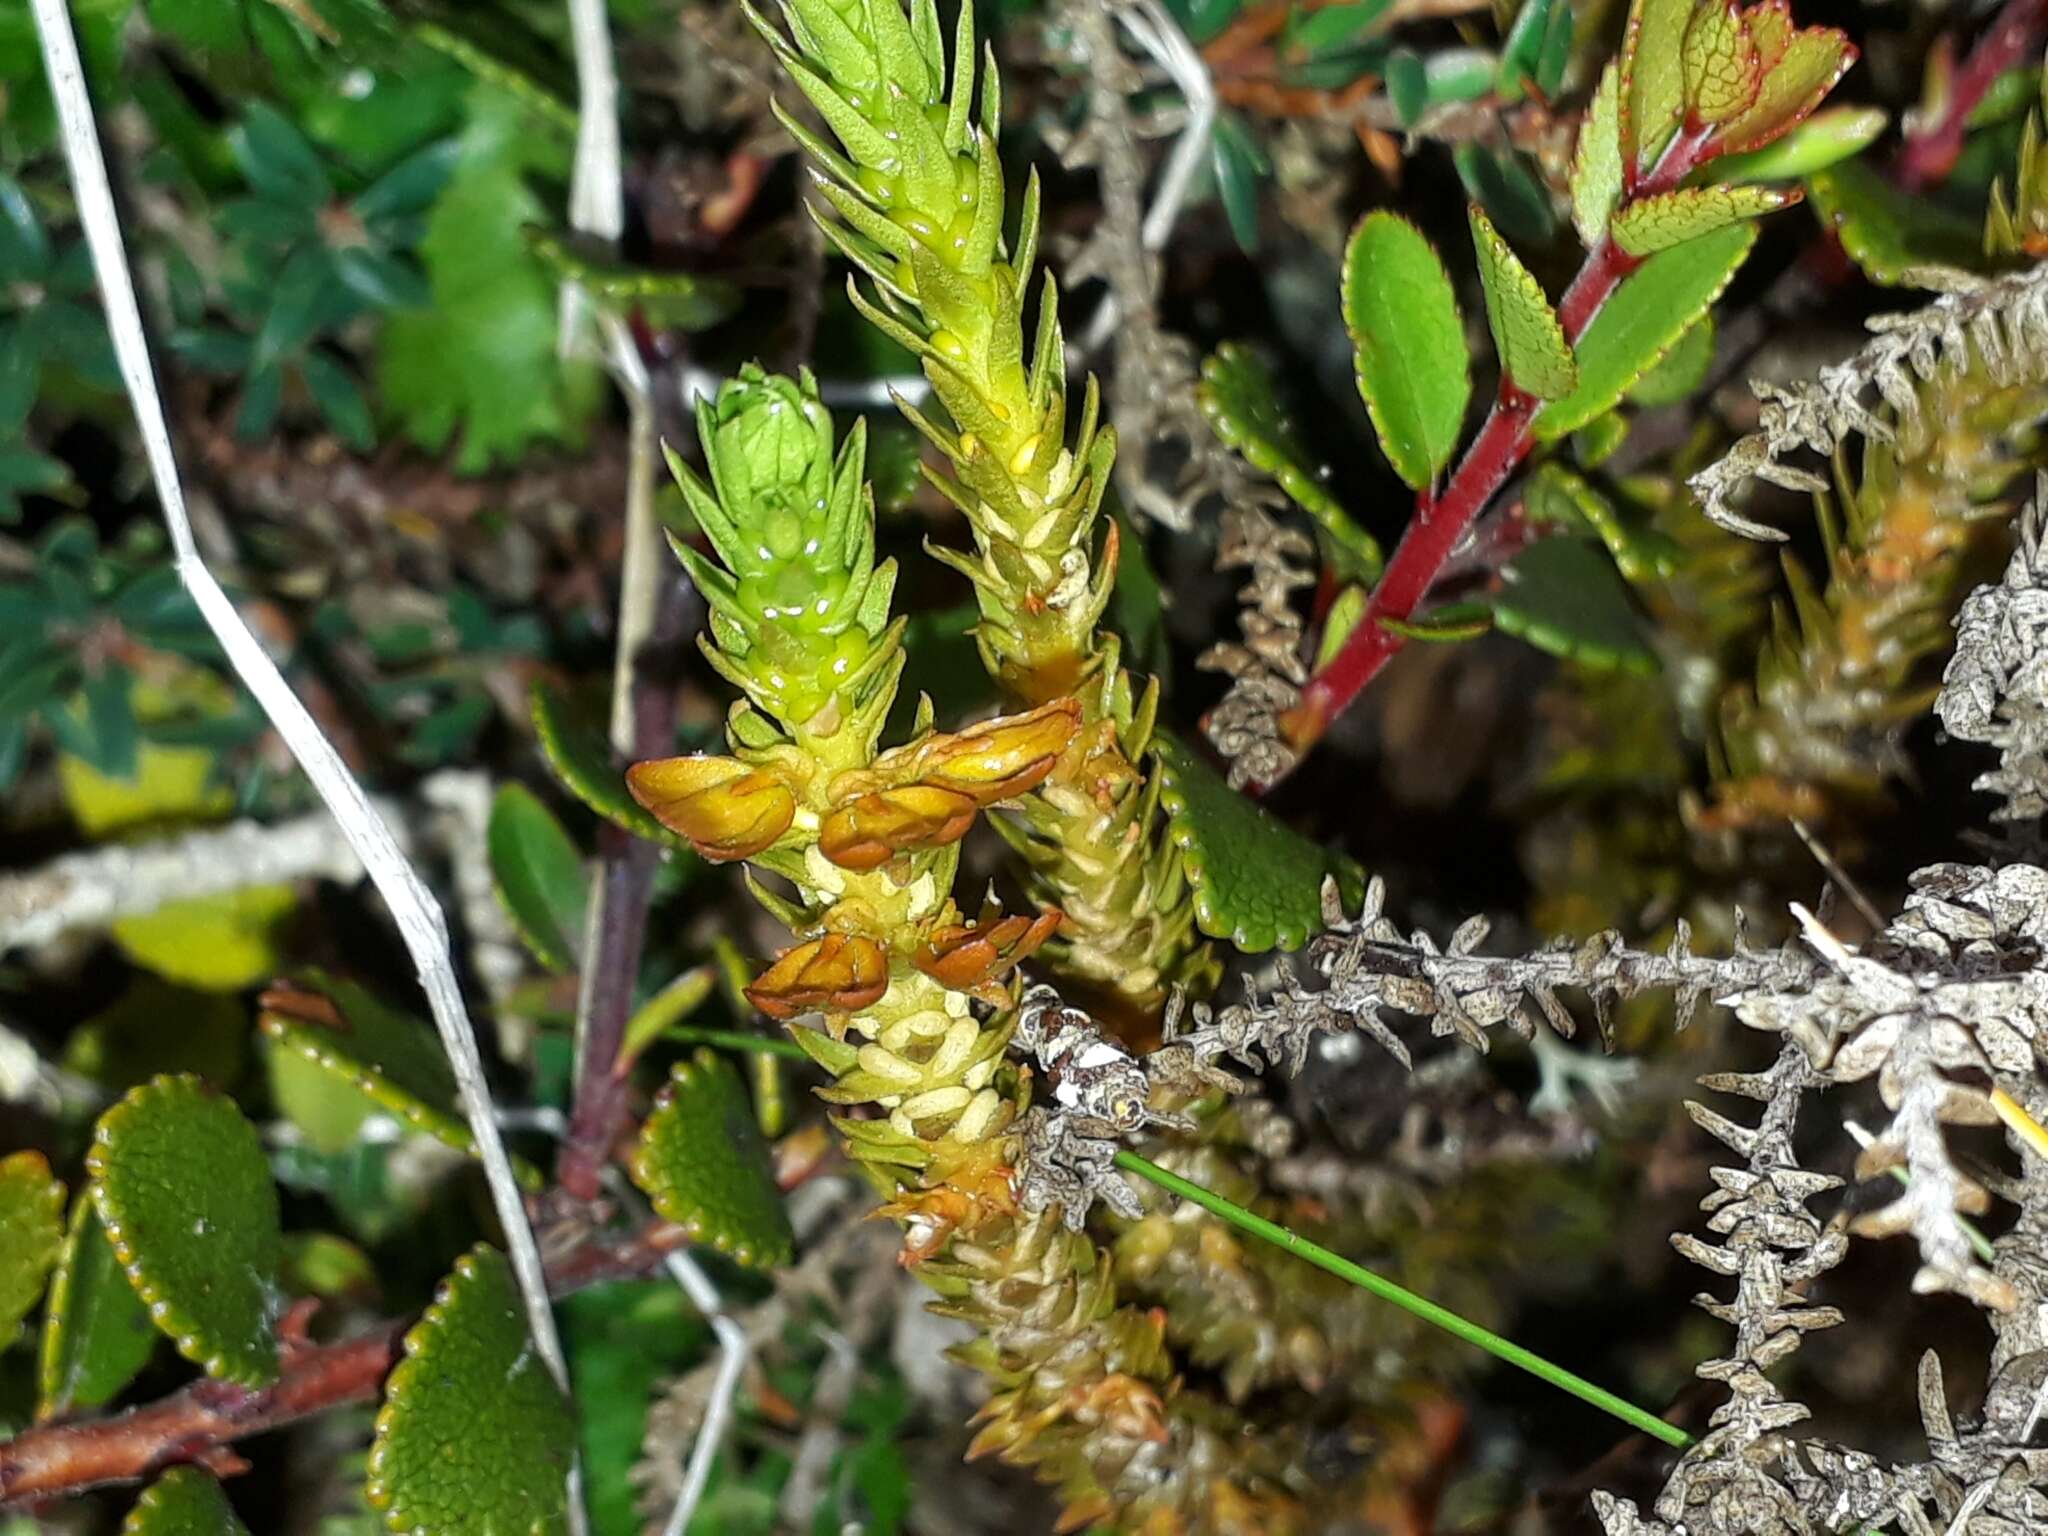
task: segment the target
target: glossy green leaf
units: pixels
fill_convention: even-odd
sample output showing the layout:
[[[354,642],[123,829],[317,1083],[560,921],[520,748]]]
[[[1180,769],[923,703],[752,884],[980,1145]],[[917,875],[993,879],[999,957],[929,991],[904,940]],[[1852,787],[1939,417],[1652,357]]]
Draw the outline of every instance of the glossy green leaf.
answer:
[[[248,182],[260,192],[279,201],[311,208],[320,206],[333,196],[333,188],[318,154],[291,120],[265,104],[257,103],[247,110],[240,125],[229,133],[229,145]]]
[[[1562,437],[1612,408],[1627,391],[1662,360],[1719,296],[1751,250],[1757,227],[1744,221],[1656,254],[1625,279],[1578,340],[1577,355],[1580,373],[1577,389],[1541,410],[1531,428],[1540,440]]]
[[[1315,670],[1320,670],[1329,664],[1341,650],[1368,610],[1370,598],[1368,588],[1353,583],[1341,589],[1331,603],[1324,617],[1323,627],[1317,642]]]
[[[361,986],[312,968],[294,976],[292,987],[266,994],[258,1026],[277,1046],[343,1082],[376,1106],[405,1124],[467,1154],[475,1155],[475,1141],[459,1108],[456,1084],[436,1034],[426,1022],[387,1004]],[[530,1165],[514,1158],[515,1171],[529,1188],[539,1188],[540,1176]]]
[[[743,1264],[771,1268],[788,1262],[794,1246],[788,1216],[744,1088],[734,1068],[708,1049],[700,1049],[691,1062],[677,1062],[645,1123],[630,1167],[634,1181],[648,1195],[658,1214]]]
[[[419,1323],[405,1336],[402,1359],[387,1380],[369,1457],[366,1494],[394,1536],[558,1536],[568,1530],[567,1481],[574,1455],[575,1419],[531,1340],[510,1266],[496,1249],[479,1244],[458,1261]]]
[[[1511,240],[1530,245],[1546,244],[1556,231],[1557,219],[1551,191],[1536,174],[1526,156],[1512,148],[1466,143],[1453,147],[1453,163],[1469,198],[1483,208],[1501,231]]]
[[[1621,151],[1624,165],[1650,166],[1678,126],[1683,114],[1683,37],[1694,8],[1694,0],[1635,0],[1629,15],[1620,65],[1619,106]]]
[[[1906,285],[1914,268],[1934,266],[1973,268],[1981,262],[1980,231],[1975,222],[1930,199],[1903,193],[1880,171],[1858,160],[1847,160],[1806,178],[1814,211],[1839,240],[1844,251],[1873,282],[1887,286]]]
[[[1528,481],[1524,499],[1525,514],[1533,524],[1568,528],[1600,538],[1621,574],[1632,583],[1668,577],[1677,570],[1682,553],[1677,543],[1639,517],[1629,517],[1589,481],[1555,459],[1540,465]]]
[[[1468,211],[1486,299],[1488,319],[1503,370],[1515,386],[1540,399],[1553,400],[1571,392],[1577,380],[1576,365],[1555,312],[1541,286],[1500,235],[1482,208],[1475,204]]]
[[[1346,247],[1341,306],[1354,345],[1357,384],[1390,464],[1406,483],[1418,490],[1430,485],[1455,453],[1472,387],[1462,319],[1449,277],[1434,248],[1415,226],[1396,214],[1378,210],[1359,221]]]
[[[235,1514],[216,1478],[199,1468],[186,1466],[171,1469],[141,1495],[122,1523],[121,1536],[248,1536],[247,1528]]]
[[[1217,438],[1279,484],[1284,492],[1328,530],[1346,562],[1346,575],[1365,582],[1375,579],[1384,562],[1378,542],[1357,525],[1324,484],[1324,476],[1277,397],[1278,385],[1258,355],[1247,347],[1227,342],[1203,363],[1196,399]]]
[[[1270,173],[1270,166],[1249,129],[1233,112],[1219,113],[1212,131],[1213,168],[1218,190],[1230,228],[1241,249],[1252,255],[1259,248],[1258,183]]]
[[[39,1151],[25,1150],[0,1158],[0,1349],[11,1343],[21,1322],[42,1297],[46,1279],[56,1262],[63,1242],[64,1185],[52,1175],[47,1159]]]
[[[1428,82],[1426,64],[1413,49],[1402,48],[1394,51],[1387,60],[1385,72],[1387,93],[1404,128],[1413,128],[1428,105]]]
[[[88,1189],[77,1198],[51,1287],[40,1340],[37,1418],[46,1419],[102,1406],[120,1393],[149,1360],[158,1336],[144,1304],[121,1267]]]
[[[1606,552],[1579,538],[1556,535],[1533,543],[1502,571],[1502,588],[1492,601],[1496,627],[1545,652],[1592,665],[1653,674],[1659,667],[1625,587]]]
[[[1640,200],[1623,209],[1611,221],[1610,232],[1617,246],[1633,256],[1647,256],[1736,223],[1770,213],[1800,200],[1799,190],[1752,185],[1711,185],[1681,189]]]
[[[1792,31],[1786,39],[1783,50],[1766,71],[1754,104],[1720,128],[1720,142],[1731,154],[1755,150],[1775,140],[1811,113],[1840,79],[1856,56],[1845,34],[1834,28],[1811,27]]]
[[[195,1076],[161,1077],[133,1090],[99,1119],[87,1159],[96,1206],[117,1257],[160,1328],[184,1355],[216,1379],[265,1386],[277,1376],[277,1342],[273,1332],[281,1245],[279,1206],[260,1136],[230,1100],[210,1090]]]
[[[1705,125],[1718,125],[1748,110],[1756,101],[1764,73],[1753,37],[1736,5],[1717,0],[1696,6],[1686,28],[1680,53],[1686,104],[1690,118]]]
[[[1363,892],[1363,874],[1354,861],[1309,841],[1228,785],[1192,748],[1161,731],[1152,746],[1162,777],[1161,803],[1168,816],[1168,834],[1180,850],[1194,897],[1197,924],[1205,934],[1229,940],[1245,953],[1297,949],[1322,926],[1320,892],[1325,876],[1338,876],[1348,906]]]
[[[359,1246],[333,1233],[315,1231],[286,1234],[281,1280],[284,1289],[294,1297],[317,1297],[324,1301],[370,1301],[379,1294],[377,1263]]]
[[[742,291],[727,279],[684,271],[658,271],[627,266],[595,254],[578,251],[570,242],[552,231],[531,224],[522,232],[541,260],[560,280],[576,282],[597,301],[621,313],[635,312],[653,328],[690,332],[707,329],[731,317],[741,305]]]
[[[487,829],[487,850],[497,895],[530,950],[543,965],[564,973],[577,967],[588,897],[588,881],[581,853],[549,808],[522,785],[506,784],[495,795]]]
[[[1685,332],[1659,363],[1644,374],[1625,394],[1629,403],[1643,408],[1655,408],[1675,404],[1687,398],[1699,387],[1713,361],[1716,329],[1710,312]]]
[[[1842,106],[1815,113],[1783,137],[1762,148],[1747,153],[1716,158],[1706,172],[1715,182],[1728,183],[1786,180],[1808,176],[1861,153],[1882,134],[1889,120],[1882,108]]]
[[[580,717],[563,693],[543,681],[534,685],[531,702],[535,727],[548,762],[561,783],[597,815],[648,841],[688,853],[689,845],[633,800],[626,787],[623,770],[614,765],[608,741],[595,724]]]
[[[1405,620],[1387,618],[1378,621],[1384,628],[1408,640],[1427,643],[1461,643],[1478,638],[1488,632],[1495,624],[1492,606],[1481,602],[1463,602],[1443,605]]]

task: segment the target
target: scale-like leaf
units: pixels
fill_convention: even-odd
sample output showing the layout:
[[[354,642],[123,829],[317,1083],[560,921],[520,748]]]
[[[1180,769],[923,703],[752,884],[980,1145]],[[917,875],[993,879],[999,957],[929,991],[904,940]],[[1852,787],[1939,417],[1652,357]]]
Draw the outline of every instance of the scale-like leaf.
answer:
[[[363,987],[314,969],[296,974],[291,985],[265,993],[258,1025],[278,1046],[348,1083],[368,1100],[408,1125],[468,1155],[475,1155],[475,1140],[460,1110],[454,1077],[432,1029],[422,1020],[386,1004]],[[539,1173],[517,1158],[513,1161],[523,1184],[538,1188]]]
[[[18,1326],[42,1296],[47,1277],[57,1261],[63,1240],[64,1185],[52,1175],[47,1159],[39,1152],[27,1149],[0,1159],[0,1349],[11,1342]]]
[[[122,1523],[122,1536],[248,1536],[247,1528],[234,1513],[217,1479],[196,1467],[177,1467],[167,1472],[141,1495]]]
[[[530,950],[543,965],[564,973],[577,967],[589,886],[580,852],[549,808],[521,784],[506,784],[495,795],[487,829],[487,847],[496,893]]]
[[[667,828],[628,794],[623,771],[614,765],[605,737],[592,725],[579,718],[564,694],[545,683],[536,683],[531,697],[533,720],[545,755],[559,780],[593,812],[637,836],[665,847],[688,851],[688,842]]]
[[[1533,424],[1534,435],[1545,441],[1565,435],[1611,409],[1625,393],[1661,361],[1716,300],[1748,254],[1756,237],[1756,226],[1744,221],[1656,254],[1623,282],[1578,340],[1578,388],[1540,411]]]
[[[1540,283],[1524,266],[1477,203],[1469,206],[1469,217],[1485,295],[1489,324],[1504,372],[1516,387],[1540,399],[1553,400],[1572,391],[1577,379],[1576,365],[1556,314]]]
[[[132,1091],[99,1119],[87,1161],[96,1206],[118,1259],[157,1323],[182,1354],[217,1379],[264,1386],[277,1375],[277,1342],[272,1328],[278,1295],[275,1282],[282,1251],[278,1199],[259,1134],[233,1103],[190,1075],[156,1079]]]
[[[1217,438],[1279,484],[1283,491],[1328,530],[1348,560],[1346,574],[1366,583],[1376,579],[1384,560],[1377,541],[1357,525],[1327,488],[1292,420],[1278,403],[1276,381],[1254,351],[1237,344],[1225,343],[1203,363],[1197,394],[1200,407]]]
[[[1925,197],[1911,196],[1897,189],[1884,174],[1859,160],[1847,160],[1806,178],[1814,209],[1825,226],[1834,232],[1844,251],[1873,283],[1888,286],[1907,285],[1913,268],[1935,266],[1974,268],[1982,263],[1980,229],[1972,221]]]
[[[1433,247],[1415,226],[1396,214],[1376,210],[1358,223],[1347,244],[1342,289],[1343,314],[1354,344],[1357,383],[1390,464],[1415,489],[1427,487],[1446,466],[1456,448],[1472,386],[1462,320],[1448,274]]]
[[[510,1266],[497,1250],[481,1243],[458,1261],[419,1323],[404,1337],[403,1358],[387,1379],[369,1458],[367,1496],[395,1536],[555,1536],[568,1530],[567,1483],[576,1441],[573,1416],[531,1340]]]
[[[143,1302],[123,1272],[88,1190],[75,1201],[66,1239],[51,1286],[40,1345],[37,1418],[44,1419],[101,1406],[118,1394],[147,1363],[158,1337]]]
[[[1194,897],[1197,922],[1204,933],[1229,940],[1246,953],[1298,948],[1321,927],[1320,887],[1328,874],[1338,876],[1348,905],[1363,892],[1363,873],[1352,860],[1308,841],[1227,783],[1187,745],[1160,731],[1152,746],[1163,776],[1161,802],[1169,817],[1169,835],[1181,852]]]
[[[1607,554],[1594,545],[1572,536],[1553,536],[1531,544],[1504,569],[1502,590],[1492,599],[1496,627],[1545,652],[1592,665],[1653,674],[1659,665],[1645,638],[1626,589]]]
[[[693,1062],[677,1062],[644,1126],[632,1163],[632,1176],[664,1219],[682,1225],[696,1241],[708,1243],[743,1264],[771,1267],[789,1262],[794,1239],[768,1154],[737,1073],[709,1049],[698,1051]]]
[[[1775,211],[1800,200],[1800,191],[1756,185],[1710,185],[1669,192],[1634,202],[1614,217],[1609,230],[1617,246],[1630,254],[1644,257],[1725,227]]]

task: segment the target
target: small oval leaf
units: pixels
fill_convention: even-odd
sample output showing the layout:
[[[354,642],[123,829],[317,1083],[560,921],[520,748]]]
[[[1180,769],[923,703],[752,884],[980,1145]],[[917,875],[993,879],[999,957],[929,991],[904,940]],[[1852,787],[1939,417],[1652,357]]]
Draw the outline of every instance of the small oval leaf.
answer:
[[[114,1251],[156,1323],[183,1355],[215,1378],[259,1387],[277,1379],[277,1343],[272,1327],[279,1294],[275,1282],[282,1252],[278,1199],[258,1132],[233,1104],[190,1075],[158,1078],[132,1091],[100,1118],[87,1160],[96,1206]]]
[[[1625,587],[1607,554],[1591,543],[1569,535],[1538,539],[1502,571],[1503,585],[1492,604],[1497,627],[1542,651],[1590,665],[1651,674],[1659,669]]]
[[[1503,370],[1515,386],[1539,399],[1553,400],[1571,392],[1577,381],[1576,365],[1555,312],[1540,283],[1521,262],[1477,203],[1469,205],[1469,218],[1486,299],[1488,319]]]
[[[64,1185],[52,1176],[48,1161],[40,1151],[24,1150],[0,1159],[0,1349],[11,1342],[19,1325],[42,1297],[47,1277],[58,1259],[63,1241]]]
[[[790,1261],[794,1239],[768,1154],[737,1072],[712,1052],[703,1048],[691,1062],[677,1062],[645,1124],[631,1166],[634,1182],[648,1195],[658,1214],[743,1264],[770,1268]]]
[[[121,1267],[88,1190],[74,1202],[70,1225],[51,1287],[40,1346],[37,1419],[42,1420],[104,1405],[122,1391],[148,1361],[158,1337],[142,1301]]]
[[[1672,350],[1719,296],[1751,250],[1757,227],[1744,221],[1654,255],[1620,285],[1579,338],[1577,352],[1580,374],[1577,389],[1541,410],[1531,427],[1538,440],[1551,440],[1573,431],[1610,409]]]
[[[1378,542],[1355,523],[1339,501],[1327,490],[1309,452],[1276,397],[1276,382],[1259,357],[1247,347],[1227,342],[1203,363],[1197,394],[1199,406],[1218,439],[1279,484],[1282,490],[1329,532],[1345,560],[1345,574],[1365,583],[1375,580],[1384,562]]]
[[[1618,68],[1611,63],[1603,73],[1578,135],[1569,182],[1574,224],[1582,242],[1589,250],[1598,245],[1606,231],[1608,220],[1619,200],[1623,179],[1618,117]]]
[[[237,1518],[216,1478],[194,1467],[179,1467],[167,1472],[143,1494],[122,1522],[122,1536],[248,1536],[247,1527]]]
[[[455,1081],[435,1033],[424,1021],[386,1004],[363,987],[313,968],[262,994],[258,1025],[279,1047],[344,1080],[379,1108],[451,1147],[474,1157],[475,1140],[459,1107]],[[522,1184],[537,1189],[542,1181],[537,1171],[516,1157],[513,1164]]]
[[[1159,732],[1152,746],[1162,777],[1161,803],[1168,814],[1168,833],[1179,850],[1193,892],[1197,923],[1204,933],[1229,940],[1246,953],[1299,949],[1322,926],[1320,888],[1327,875],[1339,877],[1347,906],[1354,904],[1363,890],[1363,872],[1347,857],[1312,843],[1227,784],[1197,753],[1165,732]]]
[[[1417,490],[1427,487],[1445,467],[1456,449],[1471,391],[1471,378],[1462,320],[1450,279],[1434,248],[1416,227],[1396,214],[1378,210],[1359,221],[1346,248],[1341,307],[1354,345],[1357,384],[1389,462],[1405,482]]]
[[[1808,177],[1805,183],[1820,221],[1835,234],[1845,252],[1872,282],[1885,286],[1910,286],[1913,269],[1935,265],[1973,269],[1983,264],[1978,224],[1931,200],[1902,193],[1883,173],[1859,160],[1847,160]]]
[[[1609,230],[1617,246],[1632,255],[1647,256],[1740,221],[1755,218],[1797,202],[1802,194],[1798,190],[1752,185],[1712,185],[1677,190],[1634,202],[1614,217]]]
[[[530,950],[544,966],[563,973],[577,968],[589,886],[580,852],[551,810],[523,785],[506,784],[495,795],[487,827],[488,855],[497,895]]]
[[[404,1337],[403,1358],[388,1377],[369,1456],[367,1496],[395,1536],[558,1536],[568,1530],[567,1485],[575,1443],[574,1419],[531,1340],[509,1265],[499,1251],[480,1243],[458,1261],[419,1323]]]

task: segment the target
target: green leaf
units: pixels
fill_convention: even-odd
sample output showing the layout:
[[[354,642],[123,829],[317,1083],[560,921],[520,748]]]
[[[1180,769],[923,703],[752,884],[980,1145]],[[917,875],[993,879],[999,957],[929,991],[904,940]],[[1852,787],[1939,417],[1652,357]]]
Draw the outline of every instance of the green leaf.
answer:
[[[1378,543],[1356,523],[1323,484],[1324,471],[1314,467],[1311,454],[1277,399],[1277,383],[1256,353],[1244,346],[1227,342],[1203,363],[1197,394],[1199,406],[1218,439],[1279,484],[1283,491],[1328,530],[1344,557],[1347,577],[1366,582],[1375,580],[1384,562]]]
[[[333,197],[333,187],[317,152],[287,117],[259,102],[248,108],[241,123],[229,135],[230,148],[251,186],[264,195],[284,204],[315,209]]]
[[[99,1217],[90,1190],[84,1190],[73,1204],[69,1227],[50,1288],[40,1344],[37,1419],[44,1420],[102,1406],[121,1392],[149,1360],[158,1336],[144,1304],[124,1273]]]
[[[692,332],[710,328],[733,316],[744,298],[738,286],[723,278],[685,271],[659,271],[624,265],[598,256],[581,254],[560,236],[539,226],[530,226],[522,232],[538,256],[559,281],[575,281],[598,302],[622,314],[635,311],[653,328]]]
[[[1762,83],[1763,70],[1751,32],[1736,7],[1721,0],[1695,7],[1680,46],[1686,105],[1691,119],[1703,125],[1720,125],[1746,111],[1755,103]]]
[[[1618,248],[1632,255],[1647,256],[1725,227],[1775,211],[1801,199],[1798,190],[1749,185],[1713,185],[1675,190],[1632,203],[1613,218],[1609,230]]]
[[[1211,133],[1214,174],[1227,219],[1238,245],[1248,254],[1256,254],[1259,245],[1258,182],[1270,173],[1270,166],[1251,133],[1233,112],[1219,113]]]
[[[332,295],[337,281],[335,260],[323,246],[309,242],[292,253],[274,280],[268,309],[253,343],[249,367],[258,372],[298,353],[320,331],[331,316]]]
[[[1839,240],[1844,251],[1871,281],[1888,287],[1909,284],[1911,269],[1933,265],[1973,269],[1981,263],[1980,230],[1972,221],[1929,198],[1902,193],[1883,173],[1859,160],[1846,160],[1807,178],[1806,184],[1815,212]]]
[[[163,1073],[190,1073],[225,1091],[237,1085],[245,1062],[248,1031],[247,1013],[236,997],[184,989],[150,975],[136,977],[113,1003],[75,1028],[67,1039],[61,1063],[66,1070],[95,1083],[112,1094],[121,1094]],[[166,1020],[177,1020],[176,1028],[165,1028]]]
[[[1816,113],[1783,137],[1762,148],[1747,153],[1716,158],[1708,172],[1716,182],[1729,183],[1786,180],[1808,176],[1861,153],[1883,133],[1889,116],[1880,108],[1843,106]]]
[[[1428,82],[1426,66],[1420,56],[1411,48],[1396,49],[1388,58],[1386,65],[1386,83],[1388,96],[1403,127],[1413,128],[1428,105]]]
[[[1603,667],[1650,674],[1659,670],[1655,653],[1650,649],[1626,588],[1608,556],[1596,546],[1576,537],[1556,536],[1534,542],[1502,571],[1503,586],[1493,600],[1496,627],[1547,653]]]
[[[1551,194],[1522,154],[1512,148],[1466,143],[1455,146],[1452,159],[1469,198],[1478,203],[1510,238],[1528,244],[1546,244],[1555,232],[1557,223]]]
[[[295,974],[292,986],[267,992],[257,1024],[275,1044],[345,1082],[380,1109],[449,1146],[474,1157],[475,1141],[459,1108],[455,1081],[435,1033],[425,1022],[388,1005],[357,984],[311,969]],[[522,1184],[535,1189],[541,1183],[537,1171],[515,1158]]]
[[[471,92],[471,121],[461,136],[460,164],[432,209],[420,251],[435,301],[430,308],[394,312],[379,333],[375,372],[384,401],[410,439],[436,453],[458,438],[453,464],[462,473],[476,473],[535,444],[575,438],[598,398],[595,375],[587,366],[563,364],[556,359],[556,287],[552,276],[526,245],[519,232],[544,212],[524,177],[525,170],[556,168],[542,153],[554,145],[515,101],[481,84]]]
[[[1470,222],[1486,299],[1488,318],[1503,371],[1516,387],[1540,399],[1553,400],[1571,392],[1577,381],[1576,366],[1556,315],[1540,283],[1528,272],[1478,204],[1469,205]]]
[[[1720,295],[1749,252],[1756,238],[1756,226],[1744,221],[1656,254],[1623,281],[1578,340],[1577,355],[1580,373],[1577,389],[1541,410],[1531,427],[1538,440],[1555,440],[1611,409],[1627,391],[1663,359]]]
[[[299,361],[301,376],[322,416],[341,438],[359,451],[366,451],[374,445],[375,433],[368,407],[359,387],[347,369],[324,353],[316,350],[307,352]]]
[[[1494,610],[1489,604],[1481,602],[1461,602],[1442,605],[1405,620],[1383,618],[1377,621],[1384,628],[1408,640],[1429,643],[1461,643],[1481,637],[1494,626]]]
[[[623,771],[613,765],[610,748],[601,730],[578,716],[563,693],[544,682],[536,682],[532,695],[532,712],[537,733],[551,768],[563,785],[597,815],[645,840],[687,853],[690,846],[633,800],[626,788]]]
[[[1204,933],[1230,941],[1246,953],[1297,949],[1322,926],[1320,890],[1326,876],[1338,877],[1347,906],[1355,902],[1363,891],[1363,872],[1348,857],[1313,844],[1231,787],[1187,745],[1161,731],[1151,747],[1162,777],[1161,803],[1168,816],[1168,834],[1180,852],[1194,896],[1197,923]]]
[[[545,967],[564,972],[575,970],[580,952],[589,885],[580,851],[547,806],[522,785],[506,784],[494,798],[487,831],[488,854],[497,895],[530,950]]]
[[[52,1176],[47,1159],[39,1151],[25,1150],[0,1158],[0,1350],[10,1344],[20,1323],[42,1297],[46,1279],[58,1259],[63,1240],[64,1185]]]
[[[247,1527],[237,1518],[217,1479],[196,1467],[175,1467],[144,1492],[122,1523],[121,1536],[248,1536]]]
[[[1347,243],[1342,288],[1342,312],[1354,345],[1357,384],[1390,465],[1411,488],[1421,490],[1433,482],[1455,453],[1472,387],[1461,315],[1449,277],[1434,248],[1416,227],[1398,215],[1379,210],[1360,220]]]
[[[678,1062],[643,1127],[630,1169],[635,1183],[647,1194],[659,1215],[743,1264],[771,1268],[789,1262],[794,1238],[768,1155],[737,1072],[708,1048],[698,1050],[692,1062]]]
[[[99,1119],[87,1161],[96,1206],[121,1265],[157,1323],[182,1354],[215,1378],[259,1387],[276,1380],[278,1352],[273,1328],[281,1247],[279,1207],[260,1136],[232,1102],[188,1075],[158,1078],[133,1090]]]
[[[1320,670],[1334,660],[1369,609],[1369,592],[1365,586],[1353,584],[1343,587],[1332,601],[1324,617],[1322,630],[1317,643],[1315,670]]]
[[[1713,360],[1716,330],[1712,314],[1708,313],[1686,331],[1660,362],[1645,373],[1626,393],[1629,403],[1646,409],[1676,404],[1686,399],[1698,388]]]
[[[456,1263],[421,1320],[404,1338],[403,1357],[387,1380],[368,1462],[367,1497],[396,1536],[558,1536],[568,1530],[567,1483],[576,1443],[574,1418],[532,1342],[509,1264],[496,1249],[480,1243]]]
[[[1683,114],[1683,37],[1694,8],[1694,0],[1636,0],[1630,11],[1620,66],[1620,142],[1624,166],[1649,167],[1677,127]]]

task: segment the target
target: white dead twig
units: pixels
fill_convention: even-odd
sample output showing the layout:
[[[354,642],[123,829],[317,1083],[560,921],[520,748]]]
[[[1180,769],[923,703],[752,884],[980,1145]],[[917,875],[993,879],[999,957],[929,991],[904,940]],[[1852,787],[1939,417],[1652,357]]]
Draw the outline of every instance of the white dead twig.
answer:
[[[550,1309],[540,1255],[497,1125],[477,1046],[453,967],[444,915],[434,897],[399,847],[397,839],[204,563],[196,545],[146,339],[72,27],[63,0],[34,0],[33,8],[81,219],[105,305],[108,327],[173,545],[176,570],[241,681],[251,691],[340,826],[388,908],[412,957],[451,1068],[505,1237],[536,1348],[560,1390],[569,1391],[568,1371]]]

